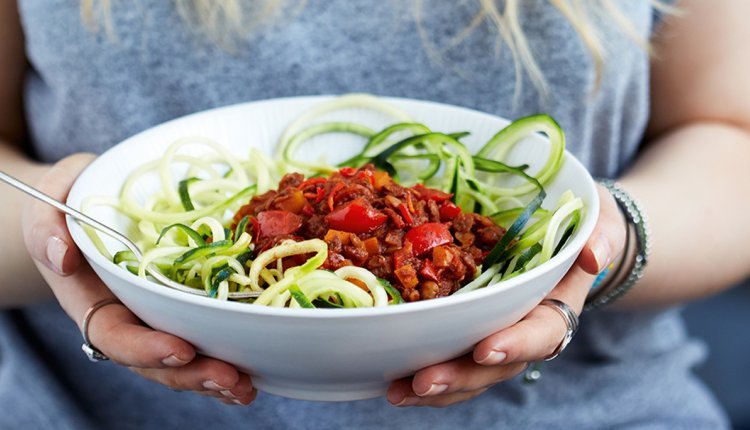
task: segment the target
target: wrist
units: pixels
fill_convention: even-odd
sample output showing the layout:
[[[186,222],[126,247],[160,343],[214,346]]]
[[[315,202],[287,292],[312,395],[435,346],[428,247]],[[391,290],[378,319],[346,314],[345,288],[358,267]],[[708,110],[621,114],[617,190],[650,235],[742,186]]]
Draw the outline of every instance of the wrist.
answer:
[[[640,204],[616,182],[609,180],[601,180],[601,184],[610,192],[617,203],[624,222],[626,226],[626,237],[623,251],[597,278],[592,287],[586,300],[585,310],[590,310],[608,304],[617,300],[627,293],[642,277],[647,263],[651,245],[650,233],[645,212]]]

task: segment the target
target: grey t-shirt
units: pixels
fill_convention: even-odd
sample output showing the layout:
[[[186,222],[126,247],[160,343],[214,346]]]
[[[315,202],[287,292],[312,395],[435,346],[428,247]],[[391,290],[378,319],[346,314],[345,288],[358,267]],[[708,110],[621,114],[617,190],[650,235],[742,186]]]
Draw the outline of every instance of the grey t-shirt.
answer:
[[[285,96],[358,92],[432,100],[469,107],[511,118],[542,111],[553,115],[566,131],[570,149],[597,176],[617,176],[635,157],[648,116],[648,56],[611,23],[602,27],[609,52],[600,90],[592,91],[595,74],[589,55],[567,21],[544,0],[523,1],[521,22],[551,90],[543,97],[524,74],[517,99],[513,58],[485,23],[455,47],[450,44],[477,14],[477,2],[424,0],[421,25],[426,37],[420,38],[411,1],[309,0],[303,11],[255,28],[249,40],[235,42],[229,50],[218,47],[184,25],[171,2],[112,2],[113,38],[86,29],[81,23],[78,2],[59,0],[18,0],[32,70],[26,79],[25,100],[34,151],[40,159],[50,162],[77,151],[101,152],[125,137],[174,117],[220,105]],[[263,394],[249,408],[231,408],[191,393],[176,393],[110,363],[90,364],[80,351],[80,333],[54,302],[0,314],[0,428],[385,428],[611,428],[718,428],[727,425],[721,410],[689,371],[705,354],[700,345],[688,339],[677,312],[648,313],[594,312],[582,316],[582,328],[567,351],[544,368],[544,378],[536,385],[525,385],[518,378],[498,385],[472,401],[444,409],[394,408],[383,399],[343,403],[321,403],[290,400]],[[648,0],[619,1],[619,5],[646,38],[654,28],[654,14]]]

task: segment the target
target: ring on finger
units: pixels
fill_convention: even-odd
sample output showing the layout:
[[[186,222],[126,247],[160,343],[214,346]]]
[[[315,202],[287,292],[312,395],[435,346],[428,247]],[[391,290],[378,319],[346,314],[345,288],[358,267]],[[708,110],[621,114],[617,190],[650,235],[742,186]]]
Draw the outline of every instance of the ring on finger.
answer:
[[[92,344],[89,337],[89,329],[90,321],[96,311],[107,305],[122,304],[117,298],[107,298],[97,302],[87,309],[83,317],[82,332],[84,342],[81,347],[81,348],[91,362],[96,362],[109,360],[110,359]]]
[[[565,349],[572,339],[579,327],[579,319],[576,313],[565,303],[556,299],[545,299],[540,304],[551,308],[561,315],[566,325],[566,332],[560,343],[553,352],[549,356],[545,358],[545,361],[549,361],[555,358]]]

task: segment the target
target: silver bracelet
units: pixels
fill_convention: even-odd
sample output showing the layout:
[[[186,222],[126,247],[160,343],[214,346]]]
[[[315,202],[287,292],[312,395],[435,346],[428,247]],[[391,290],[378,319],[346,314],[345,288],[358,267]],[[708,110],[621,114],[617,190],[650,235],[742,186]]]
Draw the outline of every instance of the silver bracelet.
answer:
[[[611,193],[625,217],[628,224],[628,234],[625,252],[628,256],[630,243],[634,242],[635,250],[635,254],[626,271],[627,275],[621,283],[615,284],[620,276],[613,276],[608,284],[597,288],[587,300],[584,309],[588,311],[602,306],[617,300],[630,290],[643,276],[644,271],[651,249],[651,235],[645,213],[639,203],[634,199],[617,183],[607,178],[599,182]],[[623,271],[627,262],[623,261],[617,271],[619,273]],[[631,238],[631,229],[635,238],[633,242]]]

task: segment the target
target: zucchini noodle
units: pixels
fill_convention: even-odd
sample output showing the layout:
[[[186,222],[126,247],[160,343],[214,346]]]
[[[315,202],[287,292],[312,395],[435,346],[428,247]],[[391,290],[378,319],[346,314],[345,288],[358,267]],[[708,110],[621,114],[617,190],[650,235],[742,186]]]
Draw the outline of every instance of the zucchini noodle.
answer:
[[[277,160],[254,148],[245,157],[237,156],[209,138],[195,136],[182,138],[169,145],[161,158],[144,163],[126,179],[117,198],[90,198],[81,206],[85,213],[93,206],[109,205],[133,220],[130,236],[144,252],[139,262],[130,251],[118,251],[112,258],[98,235],[86,229],[99,251],[144,279],[150,264],[174,281],[206,292],[207,296],[226,301],[234,292],[257,292],[257,298],[242,301],[271,307],[326,308],[387,306],[404,302],[396,288],[363,267],[345,266],[333,271],[322,269],[330,253],[326,242],[320,239],[286,240],[264,250],[256,250],[253,236],[246,231],[250,218],[237,219],[234,215],[250,199],[275,188],[284,174],[296,171],[308,176],[331,174],[341,168],[359,168],[369,163],[404,184],[422,184],[450,195],[458,209],[487,216],[508,230],[478,269],[455,294],[462,294],[512,278],[552,259],[578,227],[585,207],[582,201],[567,190],[552,209],[541,208],[546,195],[545,188],[562,165],[565,141],[561,128],[548,115],[537,115],[517,120],[493,136],[476,154],[471,154],[460,140],[469,133],[438,133],[416,122],[406,113],[373,96],[358,94],[343,96],[309,110],[289,124],[276,146]],[[313,137],[345,132],[365,141],[360,153],[338,164],[314,163],[295,156]],[[528,173],[528,165],[514,166],[503,163],[512,148],[527,136],[543,132],[550,139],[548,159],[537,173]],[[341,121],[320,122],[321,116],[350,107],[370,109],[393,118],[398,122],[378,131],[365,124]],[[496,178],[511,175],[521,180],[517,186],[501,186]],[[154,177],[158,183],[145,198],[138,199]],[[302,264],[287,267],[286,262],[303,260]]]

